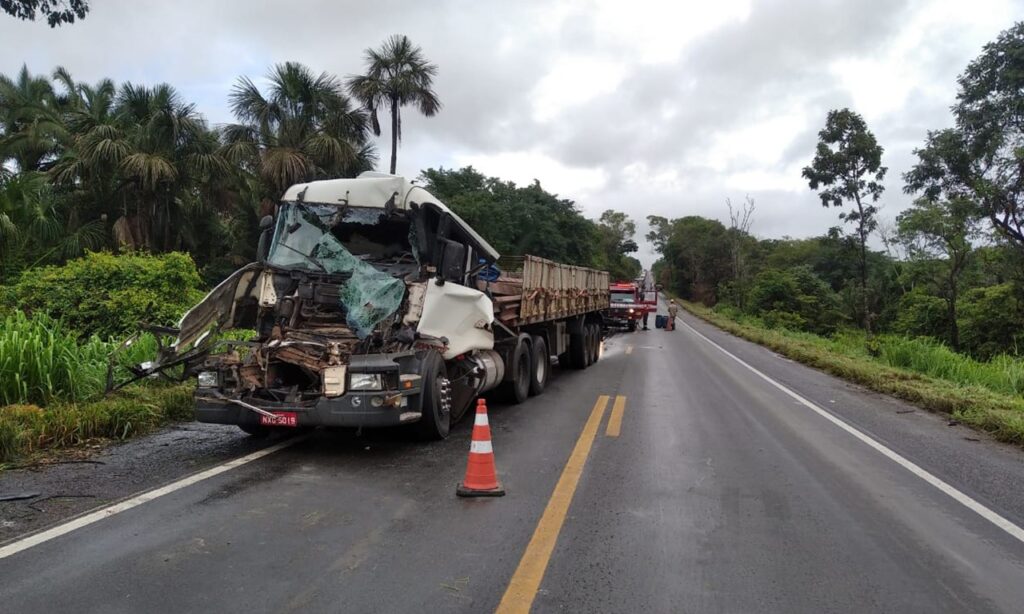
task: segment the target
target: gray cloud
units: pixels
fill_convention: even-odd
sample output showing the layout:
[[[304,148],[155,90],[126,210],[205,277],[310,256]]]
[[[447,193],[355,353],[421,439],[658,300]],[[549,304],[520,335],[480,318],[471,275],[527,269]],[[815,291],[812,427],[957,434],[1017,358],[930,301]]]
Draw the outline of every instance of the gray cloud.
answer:
[[[511,3],[382,1],[371,3],[300,1],[287,4],[233,0],[211,3],[153,3],[124,0],[95,0],[87,20],[60,29],[0,17],[0,72],[11,75],[26,61],[32,71],[46,73],[61,64],[85,82],[105,77],[143,83],[170,82],[216,123],[231,121],[226,94],[239,75],[261,77],[275,61],[295,60],[342,77],[361,70],[363,50],[395,32],[407,33],[441,69],[435,85],[445,105],[438,117],[424,119],[411,110],[404,117],[405,140],[399,156],[400,171],[413,175],[423,168],[510,154],[537,161],[536,168],[486,169],[520,181],[534,177],[559,186],[558,168],[587,169],[606,180],[600,185],[577,185],[566,194],[593,216],[608,207],[625,210],[642,223],[647,215],[725,217],[724,198],[751,195],[759,201],[754,230],[764,236],[819,234],[838,221],[799,180],[799,170],[809,159],[827,110],[872,100],[864,113],[887,153],[886,213],[893,215],[910,200],[900,193],[901,175],[913,161],[912,152],[928,130],[949,126],[957,73],[1011,20],[985,16],[1020,13],[1022,0],[987,0],[964,20],[947,0],[755,0],[744,16],[680,42],[681,54],[652,60],[640,53],[649,36],[643,29],[618,36],[598,20],[603,8],[595,1],[557,3],[534,0]],[[576,57],[605,63],[609,70],[593,76],[599,80],[622,72],[618,85],[542,117],[537,116],[538,87],[560,61]],[[836,62],[874,61],[884,69],[907,67],[908,91],[890,92],[868,81],[868,91],[850,89]],[[637,5],[651,23],[681,18]],[[694,7],[684,19],[702,19],[701,9]],[[381,140],[382,159],[387,156],[387,134]],[[648,246],[642,247],[645,261],[653,259]]]

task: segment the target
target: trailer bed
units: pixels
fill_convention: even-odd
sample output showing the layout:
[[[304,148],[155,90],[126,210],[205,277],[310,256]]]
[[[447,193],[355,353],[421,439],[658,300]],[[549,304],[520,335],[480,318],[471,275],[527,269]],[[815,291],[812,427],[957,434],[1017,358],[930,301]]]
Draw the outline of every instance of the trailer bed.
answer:
[[[528,255],[520,258],[502,259],[501,265],[503,272],[495,282],[479,282],[480,289],[490,293],[493,300],[496,318],[503,324],[510,327],[560,319],[602,310],[609,307],[609,274],[604,271],[558,263],[534,256]]]

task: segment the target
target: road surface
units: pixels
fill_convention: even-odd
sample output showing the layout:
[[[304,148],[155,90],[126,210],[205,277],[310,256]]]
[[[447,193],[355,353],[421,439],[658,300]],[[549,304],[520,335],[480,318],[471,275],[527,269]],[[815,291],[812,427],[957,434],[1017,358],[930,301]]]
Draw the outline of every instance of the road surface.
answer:
[[[500,611],[571,612],[1021,612],[1024,595],[1024,453],[891,399],[863,391],[684,316],[675,333],[653,330],[612,336],[599,363],[584,372],[559,372],[544,395],[519,406],[491,404],[490,419],[499,474],[508,494],[504,498],[467,500],[454,497],[469,446],[471,421],[463,421],[448,440],[423,446],[390,432],[363,435],[318,433],[299,441],[283,440],[226,468],[219,459],[200,474],[104,513],[35,537],[16,537],[0,550],[0,608],[5,612],[473,612]]]

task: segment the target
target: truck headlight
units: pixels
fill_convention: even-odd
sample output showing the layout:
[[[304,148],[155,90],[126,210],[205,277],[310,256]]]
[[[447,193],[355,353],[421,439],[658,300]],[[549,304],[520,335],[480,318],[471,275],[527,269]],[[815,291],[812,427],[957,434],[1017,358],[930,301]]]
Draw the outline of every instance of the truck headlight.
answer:
[[[214,371],[204,371],[197,374],[197,387],[210,388],[217,387],[219,381],[218,372]]]
[[[628,311],[628,313],[632,314],[636,311],[632,308],[631,307]]]
[[[374,391],[383,389],[381,373],[351,373],[349,376],[349,390],[358,391]]]

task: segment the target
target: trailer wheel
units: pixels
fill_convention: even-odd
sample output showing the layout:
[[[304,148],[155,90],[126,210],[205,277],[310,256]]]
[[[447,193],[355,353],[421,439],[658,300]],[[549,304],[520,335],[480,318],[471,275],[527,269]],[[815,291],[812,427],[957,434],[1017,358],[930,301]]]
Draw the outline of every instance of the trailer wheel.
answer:
[[[434,350],[429,350],[421,364],[420,369],[423,384],[422,395],[422,418],[411,426],[421,440],[438,440],[445,439],[449,434],[451,423],[451,410],[452,402],[450,384],[447,375],[447,368],[440,354]]]
[[[569,355],[569,367],[579,370],[584,369],[589,365],[587,359],[589,352],[589,331],[588,327],[584,325],[580,333],[574,333],[570,334]]]
[[[533,376],[530,344],[527,342],[528,336],[521,335],[512,354],[508,367],[511,371],[511,379],[504,384],[504,390],[506,395],[513,404],[520,404],[529,398]]]
[[[592,325],[593,331],[592,356],[591,363],[592,364],[596,363],[599,359],[601,352],[601,327],[596,323]]]
[[[529,393],[532,397],[540,394],[545,390],[550,373],[550,358],[545,339],[541,336],[534,336],[532,339],[532,357],[531,361],[532,365],[529,389]]]
[[[592,324],[584,324],[584,335],[585,342],[584,346],[585,356],[585,361],[584,368],[589,367],[593,362],[593,357],[594,351],[593,351],[595,340],[594,328]]]

